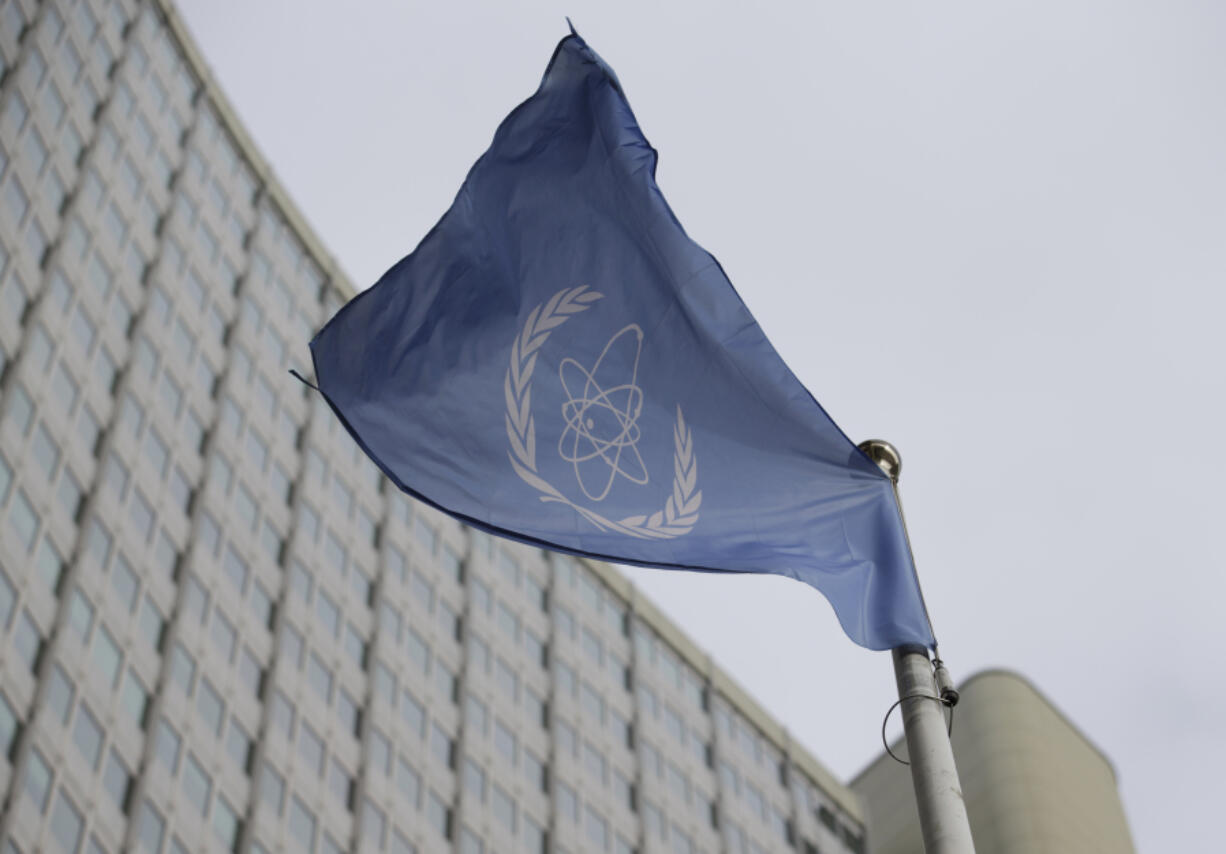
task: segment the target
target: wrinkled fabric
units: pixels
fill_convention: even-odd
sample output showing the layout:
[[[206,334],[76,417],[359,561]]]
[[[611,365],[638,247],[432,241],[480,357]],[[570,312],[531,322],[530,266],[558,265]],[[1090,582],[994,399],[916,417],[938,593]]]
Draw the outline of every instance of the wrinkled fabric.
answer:
[[[475,527],[538,546],[609,561],[672,569],[776,574],[800,580],[826,595],[850,639],[872,649],[933,643],[891,482],[839,429],[780,359],[712,256],[685,235],[654,181],[657,154],[643,136],[613,71],[575,34],[559,43],[538,91],[503,120],[489,149],[473,167],[452,206],[416,249],[337,313],[311,342],[318,387],[360,445],[398,488]]]

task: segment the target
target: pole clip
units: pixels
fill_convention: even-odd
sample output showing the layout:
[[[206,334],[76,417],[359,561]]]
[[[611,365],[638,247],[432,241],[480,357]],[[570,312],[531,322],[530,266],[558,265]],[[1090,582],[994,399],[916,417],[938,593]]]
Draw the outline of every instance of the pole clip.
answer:
[[[957,705],[961,696],[954,685],[953,680],[940,657],[934,657],[933,661],[934,675],[938,694],[942,703],[951,708]]]

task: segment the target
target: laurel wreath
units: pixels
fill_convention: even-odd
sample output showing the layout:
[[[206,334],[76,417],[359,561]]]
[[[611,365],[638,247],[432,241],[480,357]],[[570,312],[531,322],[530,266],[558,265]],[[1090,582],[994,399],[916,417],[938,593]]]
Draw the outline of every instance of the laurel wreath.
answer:
[[[539,491],[541,501],[562,503],[572,508],[602,531],[613,531],[644,539],[672,539],[690,532],[698,520],[703,493],[697,489],[697,462],[690,430],[678,405],[674,433],[675,452],[672,491],[663,508],[652,513],[613,520],[572,501],[537,474],[534,418],[531,413],[531,381],[539,350],[552,332],[573,316],[586,310],[604,295],[583,285],[559,291],[546,302],[533,308],[513,344],[504,386],[506,401],[506,425],[511,463],[519,477]]]

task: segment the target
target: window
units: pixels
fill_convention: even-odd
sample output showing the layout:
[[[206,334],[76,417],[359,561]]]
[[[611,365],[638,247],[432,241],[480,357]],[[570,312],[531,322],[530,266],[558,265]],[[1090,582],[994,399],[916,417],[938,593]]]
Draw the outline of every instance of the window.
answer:
[[[141,729],[144,728],[145,719],[148,703],[148,694],[143,685],[133,671],[129,668],[122,691],[122,705],[134,725]]]
[[[165,823],[161,814],[150,801],[146,800],[143,806],[139,832],[139,843],[145,851],[151,854],[156,854],[160,850],[165,831]]]
[[[614,771],[612,775],[613,781],[613,787],[616,798],[626,809],[632,812],[636,810],[636,805],[634,784],[626,777],[618,771]]]
[[[671,837],[674,854],[693,854],[693,844],[691,838],[674,822],[671,827]]]
[[[658,702],[655,693],[650,687],[645,684],[640,684],[638,691],[639,700],[644,715],[654,718],[658,716]]]
[[[368,607],[372,604],[372,582],[361,567],[354,564],[350,576],[350,587],[353,592],[354,600]],[[392,613],[396,615],[397,620],[392,635],[398,639],[399,635],[399,620],[398,613],[393,610]]]
[[[16,226],[24,217],[29,207],[29,199],[17,178],[13,176],[5,193],[5,200],[8,207],[12,225]],[[8,301],[10,309],[16,309],[13,316],[20,317],[25,307],[26,300],[23,293],[18,296],[9,295]],[[10,110],[15,104],[20,103],[20,96],[15,93],[15,97],[10,100]]]
[[[260,784],[260,798],[266,804],[272,807],[275,814],[280,815],[284,801],[285,787],[284,778],[270,765],[265,762],[262,770]]]
[[[75,852],[80,842],[84,824],[83,818],[80,812],[61,789],[57,799],[50,823],[50,833],[62,852]]]
[[[470,828],[464,826],[461,831],[460,842],[460,854],[484,854],[483,843],[480,837],[475,834]]]
[[[558,694],[571,697],[575,696],[576,690],[576,678],[574,670],[563,661],[559,660],[556,662],[555,675],[556,677],[555,682]]]
[[[332,674],[315,653],[311,653],[309,659],[307,670],[308,680],[316,692],[325,703],[330,702],[332,686]]]
[[[91,455],[95,454],[101,429],[100,423],[89,407],[84,405],[79,416],[77,435],[82,447]],[[2,365],[0,365],[0,371],[2,371]]]
[[[324,748],[322,740],[314,731],[309,724],[304,722],[299,731],[299,754],[306,766],[312,773],[319,774],[323,772]]]
[[[213,816],[213,828],[216,836],[227,850],[234,851],[237,845],[241,829],[242,822],[233,808],[223,796],[219,794]]]
[[[140,618],[141,630],[150,646],[155,650],[160,648],[165,622],[164,618],[151,596],[146,594]]]
[[[557,798],[557,805],[560,816],[575,824],[578,820],[578,800],[573,788],[564,782],[558,781],[556,786]]]
[[[397,757],[396,783],[405,801],[415,807],[417,803],[421,780],[420,776],[403,757]]]
[[[53,669],[49,678],[47,692],[45,700],[48,706],[54,713],[54,718],[61,724],[66,724],[75,692],[73,684],[60,665],[56,664]],[[0,729],[0,736],[4,731]]]
[[[662,759],[658,750],[650,743],[645,740],[641,743],[642,761],[643,769],[645,774],[649,771],[653,773],[658,777],[662,776]]]
[[[391,774],[391,748],[390,743],[386,737],[376,729],[369,728],[370,741],[369,746],[370,768],[384,774]]]
[[[474,634],[470,634],[468,639],[469,657],[468,673],[488,673],[490,664],[490,654],[488,645],[480,638]]]
[[[21,726],[17,719],[17,713],[13,711],[4,693],[0,692],[0,756],[8,756],[12,748],[13,739],[17,739],[17,728]]]
[[[377,848],[382,847],[386,831],[386,818],[384,812],[377,807],[368,797],[364,802],[362,824],[363,843],[372,843]]]
[[[273,627],[274,608],[271,596],[257,580],[252,585],[250,601],[250,607],[260,624],[270,629]]]
[[[326,592],[321,588],[317,596],[316,607],[317,614],[330,637],[334,637],[338,634],[340,626],[340,609]]]
[[[235,550],[232,546],[227,545],[224,560],[224,568],[227,576],[234,585],[240,595],[244,592],[249,571],[248,565]]]
[[[235,717],[231,716],[229,729],[226,741],[226,747],[227,751],[238,767],[246,772],[250,769],[253,747],[251,738]]]
[[[400,632],[401,620],[400,611],[396,610],[391,604],[384,602],[379,611],[379,625],[394,642],[400,642]],[[360,591],[363,595],[359,602],[367,602],[365,596],[369,591],[369,584],[358,567],[353,566],[353,578],[363,577],[363,581],[360,584]]]
[[[666,829],[666,825],[664,821],[663,816],[659,808],[650,802],[644,803],[644,822],[646,833],[650,836],[655,836],[661,839],[665,839]]]
[[[197,708],[202,718],[215,736],[220,736],[224,713],[224,704],[220,696],[207,678],[202,677],[197,694]]]
[[[525,649],[529,659],[543,667],[547,666],[547,655],[545,643],[535,634],[531,630],[525,629],[523,633],[523,640]]]
[[[19,435],[24,435],[29,425],[33,411],[33,404],[28,394],[20,384],[15,384],[10,395],[10,402],[5,417],[5,421],[11,421]]]
[[[263,673],[259,663],[249,648],[244,646],[240,652],[238,670],[240,680],[255,697],[259,696],[263,677]]]
[[[42,755],[37,749],[31,749],[29,756],[26,772],[25,790],[35,804],[38,812],[42,813],[45,808],[51,784],[51,772]]]
[[[485,802],[485,786],[486,776],[484,770],[471,759],[465,759],[463,775],[464,786],[477,802]]]
[[[574,619],[568,610],[561,605],[557,605],[554,610],[558,634],[564,638],[573,640],[575,633],[575,624]]]
[[[414,570],[410,576],[409,585],[410,592],[413,597],[428,614],[431,611],[433,602],[433,589],[419,571]]]
[[[531,689],[525,689],[525,706],[527,719],[541,726],[547,726],[548,722],[548,708],[546,702]]]
[[[74,588],[69,606],[69,624],[76,633],[82,644],[87,644],[92,625],[94,614],[94,609],[87,599],[81,592],[79,588]]]
[[[10,526],[19,541],[23,546],[23,553],[28,553],[32,547],[38,530],[39,518],[28,499],[23,491],[19,490],[13,500],[10,510],[9,520]]]
[[[260,538],[260,544],[270,562],[274,564],[279,563],[283,546],[283,540],[275,525],[266,517],[261,527]]]
[[[513,702],[517,700],[518,690],[518,679],[517,675],[511,667],[502,659],[498,658],[496,662],[495,673],[496,682],[507,698]]]
[[[246,522],[249,528],[254,530],[258,519],[259,511],[254,496],[244,483],[240,482],[233,498],[237,519]]]
[[[163,717],[160,721],[155,741],[155,751],[157,756],[166,768],[169,774],[173,775],[177,767],[181,742],[181,738],[171,725]]]
[[[167,371],[163,375],[159,388],[160,398],[165,411],[173,419],[177,416],[182,400],[183,392],[181,387]]]
[[[434,673],[436,689],[441,696],[453,702],[457,701],[458,681],[455,675],[447,665],[440,659],[435,661]]]
[[[286,739],[291,739],[295,715],[294,709],[288,698],[281,691],[277,689],[273,702],[272,719],[275,726],[281,730]]]
[[[73,741],[91,769],[96,768],[101,751],[102,743],[104,734],[100,725],[90,709],[82,702],[78,711],[73,732]]]
[[[328,777],[328,787],[346,810],[352,810],[354,788],[354,782],[352,777],[337,759],[333,758],[331,762]]]
[[[44,425],[40,423],[36,428],[31,445],[31,454],[49,482],[53,480],[60,456],[59,448],[46,429]]]
[[[598,725],[603,721],[604,704],[603,697],[586,681],[581,684],[580,695],[585,714],[590,717],[592,721]]]
[[[752,783],[746,781],[743,791],[744,797],[751,811],[761,818],[765,819],[765,802],[761,791]]]
[[[510,764],[514,765],[516,750],[516,738],[513,732],[500,720],[495,719],[494,728],[494,744],[496,749]]]
[[[324,556],[327,562],[336,573],[338,577],[343,577],[346,570],[347,552],[333,531],[329,529],[326,533],[324,544]]]
[[[40,373],[46,371],[49,366],[54,346],[43,324],[36,324],[30,333],[30,337],[26,347],[26,356]],[[3,269],[5,258],[0,248],[0,269]],[[0,166],[4,161],[0,159]]]
[[[303,650],[303,642],[301,634],[287,621],[282,627],[281,644],[279,650],[279,658],[288,664],[291,668],[296,669],[300,666]]]
[[[190,695],[194,677],[195,663],[193,658],[180,643],[176,643],[175,648],[172,654],[171,673],[173,679],[178,684],[185,694]]]
[[[127,809],[127,801],[131,790],[132,778],[129,770],[115,750],[111,750],[103,777],[103,785],[119,812],[126,813]]]
[[[201,815],[207,816],[209,803],[212,787],[212,780],[192,753],[187,754],[181,784],[183,792],[188,802],[192,804]]]
[[[95,635],[94,644],[94,661],[97,667],[97,671],[107,687],[113,686],[118,675],[121,664],[121,653],[117,644],[105,626],[100,624]]]
[[[409,731],[420,737],[424,734],[425,714],[424,708],[412,693],[407,688],[402,691],[401,698],[401,715]]]
[[[571,757],[577,756],[577,738],[575,730],[569,724],[562,720],[558,719],[555,723],[555,730],[557,738],[558,750],[559,754]]]
[[[129,518],[134,532],[139,535],[140,542],[148,542],[152,532],[155,515],[152,507],[140,490],[136,489],[133,493],[129,506]]]
[[[360,729],[361,715],[357,704],[343,688],[338,690],[337,713],[338,717],[344,726],[346,731],[355,736],[359,734]]]
[[[585,741],[583,747],[583,755],[585,767],[590,775],[599,783],[603,783],[605,775],[605,758],[591,743]]]
[[[524,827],[525,851],[531,854],[546,854],[547,835],[543,828],[530,818],[525,818],[523,823]]]
[[[675,763],[668,761],[666,764],[668,784],[674,795],[678,800],[684,803],[689,803],[689,782],[687,777]]]
[[[597,850],[606,850],[608,842],[608,825],[606,819],[594,810],[589,804],[585,809],[585,830],[588,841]]]
[[[417,540],[425,554],[433,554],[435,549],[436,541],[436,534],[433,528],[421,517],[416,518],[415,533]]]
[[[366,669],[368,653],[368,645],[358,629],[351,623],[347,623],[345,627],[343,646],[346,652],[358,668],[362,670]]]
[[[451,839],[451,811],[442,798],[432,791],[428,795],[427,810],[427,817],[429,822],[441,836],[447,839]]]
[[[530,785],[542,791],[548,791],[546,767],[543,762],[529,750],[525,749],[523,755],[525,776]]]
[[[454,742],[450,735],[437,722],[432,725],[431,731],[430,746],[431,753],[438,762],[449,768],[454,768]]]
[[[297,796],[292,796],[289,817],[289,829],[291,837],[301,846],[303,850],[309,851],[313,849],[316,827],[315,820],[312,813],[307,807]]]
[[[188,573],[185,580],[186,590],[184,600],[184,613],[195,620],[197,624],[202,624],[208,608],[210,597],[194,574]]]
[[[686,729],[679,714],[666,703],[663,707],[663,717],[665,729],[671,735],[683,746],[686,740]]]
[[[411,659],[419,666],[423,674],[427,672],[429,668],[430,652],[428,645],[416,631],[410,628],[407,633],[406,645]]]
[[[42,640],[41,635],[29,612],[23,609],[13,637],[13,645],[21,659],[32,672],[35,668],[41,650]]]

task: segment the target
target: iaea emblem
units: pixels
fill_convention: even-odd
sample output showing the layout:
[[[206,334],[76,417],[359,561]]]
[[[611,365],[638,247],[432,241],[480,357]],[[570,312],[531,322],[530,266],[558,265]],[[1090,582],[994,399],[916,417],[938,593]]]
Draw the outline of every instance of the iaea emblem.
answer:
[[[582,286],[561,290],[544,303],[533,308],[513,344],[504,385],[510,462],[520,478],[539,492],[541,501],[566,504],[602,531],[613,531],[644,539],[670,539],[689,533],[697,522],[703,494],[697,487],[697,461],[691,433],[678,404],[673,434],[674,449],[672,489],[660,510],[614,520],[570,498],[538,473],[535,417],[531,408],[531,383],[539,351],[556,329],[604,297],[601,293]],[[561,459],[572,465],[578,490],[591,502],[604,501],[619,477],[637,485],[648,485],[651,480],[638,447],[642,437],[638,421],[643,409],[643,392],[638,383],[638,366],[643,344],[643,330],[632,323],[614,334],[590,366],[570,357],[561,360],[558,375],[566,398],[556,416],[562,418],[563,428],[557,450]]]

